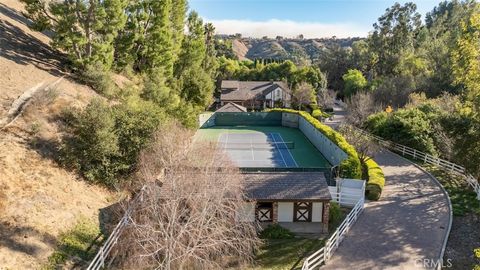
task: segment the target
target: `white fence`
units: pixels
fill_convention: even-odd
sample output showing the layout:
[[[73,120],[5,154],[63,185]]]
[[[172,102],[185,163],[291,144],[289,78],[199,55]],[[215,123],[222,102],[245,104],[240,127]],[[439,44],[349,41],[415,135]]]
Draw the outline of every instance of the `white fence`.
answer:
[[[112,262],[115,256],[111,256],[112,249],[116,244],[124,228],[129,222],[130,214],[134,211],[136,202],[143,199],[143,192],[145,187],[143,187],[135,198],[131,202],[123,217],[121,219],[105,242],[103,244],[93,259],[88,266],[87,270],[91,270],[104,269],[109,266]]]
[[[302,267],[302,270],[309,270],[317,268],[326,263],[331,257],[333,253],[338,247],[341,242],[345,237],[346,234],[358,218],[364,208],[364,198],[362,197],[360,198],[342,223],[328,239],[325,243],[325,246],[314,253],[307,258],[305,260]],[[342,202],[340,193],[333,193],[332,196],[333,200],[337,199],[340,203]],[[345,200],[346,196],[342,198]]]
[[[88,270],[104,269],[104,267],[109,265],[113,258],[108,259],[112,249],[117,242],[123,229],[128,223],[128,218],[125,214],[110,235],[91,262],[87,269]]]
[[[332,197],[332,201],[339,203],[341,206],[354,207],[359,200],[364,197],[365,191],[365,182],[367,181],[355,179],[345,179],[341,178],[336,180],[336,186],[329,186],[328,188]]]
[[[443,168],[444,170],[452,172],[464,177],[465,181],[470,185],[477,194],[477,199],[480,200],[480,185],[477,179],[471,175],[467,173],[464,167],[451,162],[431,155],[407,146],[385,140],[382,138],[369,133],[365,131],[361,131],[365,134],[371,137],[377,141],[383,146],[396,152],[400,153],[404,156],[409,156],[414,159]]]

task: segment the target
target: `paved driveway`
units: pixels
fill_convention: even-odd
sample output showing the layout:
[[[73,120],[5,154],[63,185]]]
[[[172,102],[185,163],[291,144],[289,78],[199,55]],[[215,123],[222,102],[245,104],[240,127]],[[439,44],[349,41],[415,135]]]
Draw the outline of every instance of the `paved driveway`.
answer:
[[[368,202],[364,211],[331,259],[322,269],[426,269],[434,267],[424,267],[420,262],[424,259],[438,260],[447,231],[450,217],[447,199],[441,189],[430,176],[399,156],[388,151],[382,151],[375,158],[385,173],[387,182],[380,200],[376,202]]]
[[[382,168],[386,176],[386,184],[381,199],[376,202],[368,202],[363,213],[348,234],[330,260],[322,269],[411,269],[432,269],[440,256],[444,240],[447,236],[450,214],[447,196],[443,192],[434,179],[408,161],[389,151],[385,150],[376,155],[374,159]],[[425,259],[430,260],[426,264],[421,263]]]

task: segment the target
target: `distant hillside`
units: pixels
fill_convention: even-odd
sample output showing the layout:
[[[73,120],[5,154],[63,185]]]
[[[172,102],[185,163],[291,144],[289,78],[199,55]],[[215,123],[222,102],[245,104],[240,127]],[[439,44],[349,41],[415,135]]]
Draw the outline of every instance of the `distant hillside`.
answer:
[[[320,55],[333,46],[350,47],[352,43],[362,39],[360,38],[345,38],[341,39],[333,38],[309,39],[291,38],[283,38],[279,37],[275,39],[242,38],[233,36],[217,36],[219,38],[232,40],[233,50],[240,60],[249,59],[288,59],[300,64],[308,64],[314,61],[320,57]]]

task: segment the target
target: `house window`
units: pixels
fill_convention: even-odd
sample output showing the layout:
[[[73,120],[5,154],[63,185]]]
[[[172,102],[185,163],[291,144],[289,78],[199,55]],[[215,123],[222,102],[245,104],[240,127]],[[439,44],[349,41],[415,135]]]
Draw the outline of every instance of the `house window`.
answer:
[[[272,222],[273,218],[273,203],[271,202],[258,202],[257,205],[256,212],[257,220],[261,222]]]

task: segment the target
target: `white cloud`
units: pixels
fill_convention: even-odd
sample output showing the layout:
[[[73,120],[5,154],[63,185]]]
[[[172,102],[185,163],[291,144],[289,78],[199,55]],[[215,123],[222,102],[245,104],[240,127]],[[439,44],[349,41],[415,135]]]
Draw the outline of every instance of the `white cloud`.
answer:
[[[346,23],[332,23],[334,24],[311,22],[299,22],[288,20],[283,20],[273,19],[266,21],[236,20],[213,20],[205,19],[205,21],[213,23],[216,29],[216,34],[231,34],[240,33],[244,36],[255,37],[261,37],[265,36],[274,37],[278,36],[293,37],[303,34],[305,38],[315,38],[336,36],[340,38],[347,37],[366,37],[368,33],[369,29],[357,25]]]

